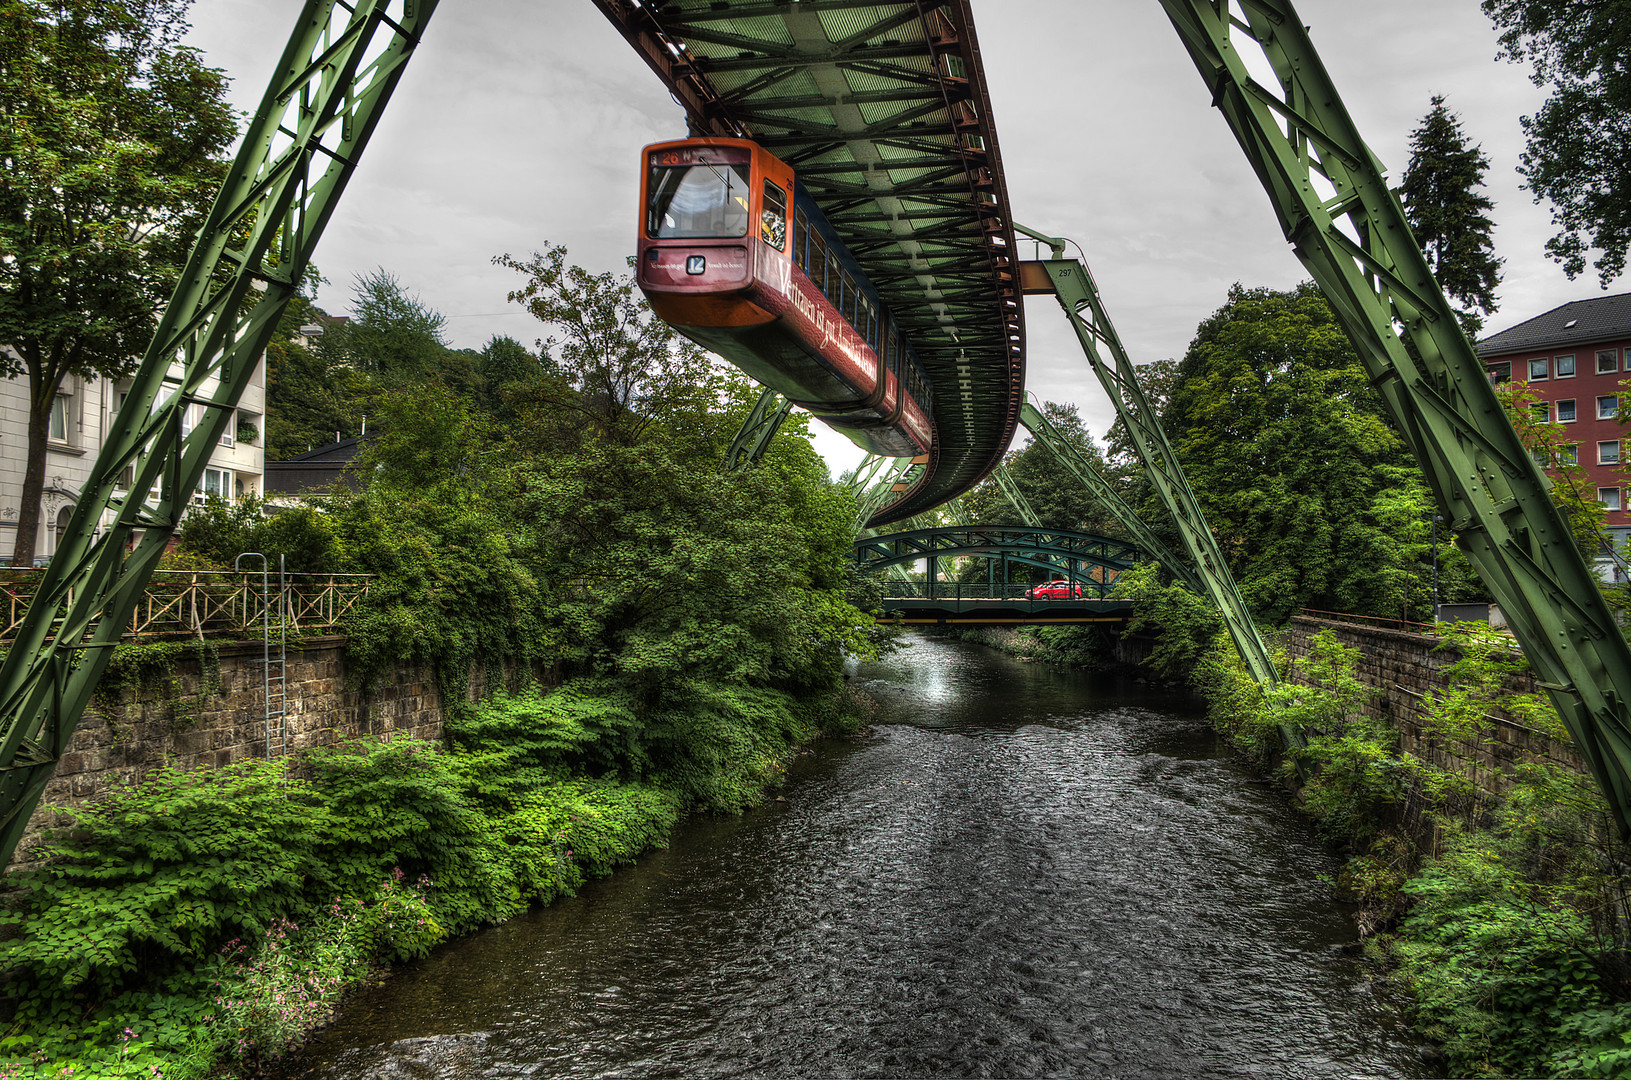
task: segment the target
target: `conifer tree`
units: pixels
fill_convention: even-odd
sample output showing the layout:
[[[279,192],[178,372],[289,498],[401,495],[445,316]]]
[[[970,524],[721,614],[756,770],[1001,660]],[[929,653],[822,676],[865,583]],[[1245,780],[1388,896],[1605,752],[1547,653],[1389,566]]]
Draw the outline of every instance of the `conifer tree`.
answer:
[[[1461,319],[1470,336],[1482,325],[1482,316],[1496,311],[1501,260],[1494,255],[1491,234],[1493,223],[1487,215],[1495,204],[1479,191],[1490,162],[1478,146],[1469,145],[1458,117],[1447,109],[1442,95],[1431,98],[1431,109],[1411,138],[1411,157],[1399,193],[1411,227],[1446,295],[1462,307]]]

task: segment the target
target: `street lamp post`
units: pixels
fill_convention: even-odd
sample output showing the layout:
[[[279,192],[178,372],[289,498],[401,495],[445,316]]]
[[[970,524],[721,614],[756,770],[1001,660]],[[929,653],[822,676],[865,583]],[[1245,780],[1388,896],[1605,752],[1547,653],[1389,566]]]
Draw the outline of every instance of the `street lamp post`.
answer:
[[[1439,572],[1437,526],[1442,519],[1440,515],[1434,514],[1432,518],[1432,559],[1433,569],[1432,584],[1433,606],[1433,620],[1438,622],[1440,605],[1439,592]]]

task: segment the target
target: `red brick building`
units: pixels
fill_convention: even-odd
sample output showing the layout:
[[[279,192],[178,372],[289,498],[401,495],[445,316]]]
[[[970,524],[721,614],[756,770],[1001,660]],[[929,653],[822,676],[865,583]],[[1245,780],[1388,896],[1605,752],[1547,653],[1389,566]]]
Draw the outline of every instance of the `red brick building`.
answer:
[[[1620,385],[1631,376],[1631,293],[1571,302],[1479,341],[1477,349],[1494,382],[1523,381],[1546,402],[1549,418],[1568,426],[1569,442],[1607,511],[1606,522],[1620,546],[1631,532],[1631,515],[1627,509],[1628,490],[1631,486],[1631,432],[1620,424],[1621,408],[1631,408],[1631,394]]]

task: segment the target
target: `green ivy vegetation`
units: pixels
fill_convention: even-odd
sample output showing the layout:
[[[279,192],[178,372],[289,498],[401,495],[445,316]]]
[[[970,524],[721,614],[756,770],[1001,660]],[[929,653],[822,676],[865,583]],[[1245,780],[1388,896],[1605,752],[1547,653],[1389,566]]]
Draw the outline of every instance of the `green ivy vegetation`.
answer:
[[[221,690],[219,643],[208,639],[186,641],[166,640],[125,642],[115,646],[113,656],[92,694],[92,705],[103,715],[113,732],[115,746],[127,742],[133,733],[131,714],[138,694],[144,691],[156,694],[164,708],[166,725],[175,732],[196,723],[206,703]],[[195,658],[199,666],[198,686],[194,693],[183,695],[176,670],[178,662],[185,657]]]
[[[1358,903],[1360,929],[1391,982],[1406,993],[1413,1022],[1442,1046],[1452,1076],[1631,1076],[1631,880],[1622,872],[1628,858],[1593,781],[1564,766],[1540,761],[1510,769],[1511,791],[1500,801],[1477,791],[1468,778],[1404,751],[1392,726],[1365,715],[1375,693],[1356,676],[1357,650],[1342,646],[1329,629],[1317,632],[1286,682],[1265,692],[1254,686],[1212,611],[1181,586],[1161,583],[1153,569],[1140,569],[1118,581],[1118,593],[1136,601],[1133,625],[1160,636],[1151,664],[1161,674],[1186,681],[1205,697],[1213,723],[1250,756],[1278,767],[1321,832],[1345,856],[1338,891]],[[1489,714],[1500,712],[1557,739],[1568,736],[1548,701],[1512,690],[1512,679],[1528,666],[1500,634],[1480,625],[1443,626],[1445,687],[1424,700],[1424,728],[1443,743],[1491,741]],[[1308,746],[1281,756],[1276,732],[1283,721],[1300,725]]]

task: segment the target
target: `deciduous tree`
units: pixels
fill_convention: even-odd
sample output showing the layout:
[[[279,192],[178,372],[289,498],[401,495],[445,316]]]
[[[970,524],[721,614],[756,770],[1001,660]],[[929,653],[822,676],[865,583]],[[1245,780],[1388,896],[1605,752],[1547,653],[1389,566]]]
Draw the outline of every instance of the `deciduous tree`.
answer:
[[[15,357],[0,351],[0,375],[28,379],[28,448],[13,560],[24,565],[33,559],[52,404],[66,377],[118,377],[133,369],[148,343],[203,212],[224,176],[222,154],[237,129],[225,98],[226,78],[181,42],[189,0],[5,0],[0,6],[0,342],[15,349]]]
[[[548,245],[525,260],[505,254],[493,260],[526,276],[525,285],[509,294],[510,301],[521,303],[547,327],[547,335],[536,342],[540,356],[547,357],[558,388],[548,394],[557,406],[574,412],[598,434],[630,446],[638,442],[651,423],[686,399],[693,399],[710,382],[710,363],[705,353],[656,317],[636,291],[631,275],[593,274],[568,262],[565,247]]]
[[[1550,96],[1535,115],[1522,119],[1527,141],[1520,168],[1537,200],[1549,200],[1558,231],[1545,246],[1571,279],[1583,272],[1593,248],[1598,252],[1593,264],[1604,287],[1624,271],[1631,237],[1631,63],[1631,0],[1483,0],[1482,9],[1496,24],[1505,57],[1532,65],[1535,85],[1550,87]]]
[[[1428,512],[1418,473],[1331,309],[1315,285],[1305,283],[1289,291],[1233,286],[1227,303],[1201,325],[1184,358],[1162,420],[1247,601],[1259,618],[1278,625],[1303,606],[1396,618],[1410,602],[1425,603],[1426,548],[1406,520]]]

